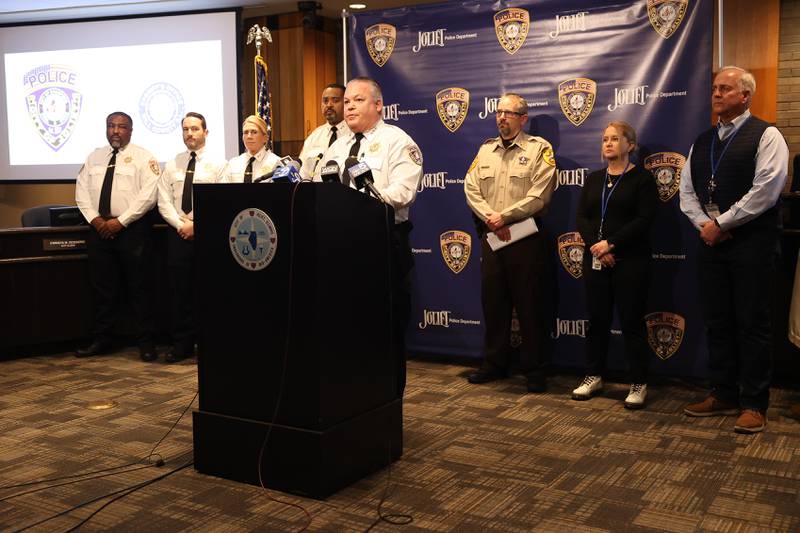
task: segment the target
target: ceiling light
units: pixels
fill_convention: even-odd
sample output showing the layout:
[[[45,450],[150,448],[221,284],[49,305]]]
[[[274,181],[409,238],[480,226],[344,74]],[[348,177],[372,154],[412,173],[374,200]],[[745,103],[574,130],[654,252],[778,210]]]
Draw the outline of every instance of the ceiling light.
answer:
[[[366,4],[360,3],[352,3],[354,4],[349,4],[348,8],[355,10],[359,10],[366,9]]]

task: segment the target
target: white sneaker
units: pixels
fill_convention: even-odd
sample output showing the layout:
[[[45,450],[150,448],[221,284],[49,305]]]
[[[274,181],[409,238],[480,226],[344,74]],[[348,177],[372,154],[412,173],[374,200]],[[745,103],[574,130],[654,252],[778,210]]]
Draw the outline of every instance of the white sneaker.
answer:
[[[629,409],[640,409],[644,406],[647,390],[647,384],[631,384],[629,393],[624,402],[624,406]]]
[[[572,391],[572,399],[581,401],[590,399],[595,394],[601,391],[603,387],[603,384],[601,376],[588,376],[587,374],[577,388]]]

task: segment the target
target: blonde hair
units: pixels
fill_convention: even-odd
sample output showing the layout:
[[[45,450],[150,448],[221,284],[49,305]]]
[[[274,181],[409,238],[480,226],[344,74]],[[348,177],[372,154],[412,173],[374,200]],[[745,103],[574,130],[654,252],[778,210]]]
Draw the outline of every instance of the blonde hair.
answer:
[[[615,128],[629,143],[632,147],[628,153],[629,157],[634,153],[637,147],[637,137],[634,128],[628,123],[624,121],[612,121],[605,126],[604,131],[610,127]],[[603,155],[602,142],[601,143],[601,159],[604,159]]]
[[[268,134],[266,121],[262,118],[255,115],[249,115],[243,122],[243,129],[246,124],[250,123],[254,125],[264,134]]]

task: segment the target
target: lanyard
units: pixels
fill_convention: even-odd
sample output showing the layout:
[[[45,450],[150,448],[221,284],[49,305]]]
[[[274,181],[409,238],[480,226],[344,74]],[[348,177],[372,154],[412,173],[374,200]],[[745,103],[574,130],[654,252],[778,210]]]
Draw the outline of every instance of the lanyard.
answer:
[[[605,179],[601,191],[601,217],[598,235],[598,240],[602,240],[603,236],[603,229],[604,221],[607,211],[608,205],[610,201],[611,197],[627,171],[627,168],[619,177],[609,191],[607,198],[606,195],[606,183],[610,180],[608,172],[606,168],[605,175]]]
[[[718,169],[730,144],[741,129],[750,118],[749,116],[742,125],[735,129],[733,133],[728,138],[723,146],[719,159],[715,162],[714,158],[715,150],[715,145],[718,137],[717,133],[713,134],[710,151],[711,173],[711,177],[708,184],[708,189],[709,203],[713,203],[713,195],[716,189],[716,185],[715,176]]]

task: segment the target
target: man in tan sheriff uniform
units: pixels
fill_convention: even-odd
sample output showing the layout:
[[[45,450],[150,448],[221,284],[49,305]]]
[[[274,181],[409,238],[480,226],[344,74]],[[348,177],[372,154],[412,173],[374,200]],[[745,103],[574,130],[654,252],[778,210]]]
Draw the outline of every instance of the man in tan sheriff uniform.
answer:
[[[340,84],[332,83],[324,88],[321,99],[321,109],[326,122],[311,132],[305,141],[299,157],[302,164],[299,173],[304,180],[311,179],[317,167],[324,164],[321,159],[327,149],[339,138],[350,134],[350,130],[343,118],[343,102],[345,87]]]
[[[485,340],[485,356],[481,368],[468,376],[468,381],[477,385],[505,377],[509,371],[510,331],[512,308],[516,308],[522,339],[520,350],[520,370],[526,376],[528,392],[544,392],[546,388],[545,372],[549,354],[546,316],[551,303],[546,295],[547,253],[538,218],[544,214],[555,186],[556,170],[552,146],[544,139],[526,134],[521,130],[528,120],[528,105],[523,97],[509,92],[500,98],[495,118],[501,136],[484,141],[465,178],[466,201],[477,219],[482,240],[481,283],[483,309],[486,329]],[[487,241],[486,233],[493,232],[502,241],[511,241],[510,226],[532,216],[541,231],[492,251]]]
[[[194,355],[196,329],[194,316],[195,270],[193,186],[199,183],[218,183],[221,178],[227,162],[223,158],[216,158],[205,149],[208,132],[204,115],[194,112],[188,112],[182,122],[183,141],[187,149],[166,164],[158,185],[158,207],[163,218],[171,227],[167,235],[167,257],[170,291],[172,350],[166,355],[166,362],[173,363]]]
[[[372,78],[358,77],[348,82],[344,96],[344,116],[350,132],[336,140],[326,151],[322,159],[324,163],[334,160],[346,175],[345,161],[350,157],[354,157],[368,165],[372,172],[375,187],[381,196],[381,200],[394,208],[395,223],[392,233],[392,251],[393,323],[396,357],[398,364],[398,396],[402,397],[405,384],[405,347],[404,338],[410,314],[410,279],[413,261],[409,240],[409,236],[412,226],[409,220],[409,208],[415,199],[419,182],[423,173],[421,152],[411,137],[398,127],[386,124],[382,119],[383,100],[380,86]],[[318,165],[314,180],[321,181],[320,173],[322,165]]]
[[[76,180],[76,203],[87,221],[93,226],[87,237],[88,260],[95,305],[94,340],[90,346],[77,352],[80,358],[107,352],[112,346],[112,332],[116,316],[120,284],[124,282],[136,319],[138,343],[142,360],[148,361],[155,360],[153,302],[151,233],[152,223],[148,212],[155,206],[160,168],[157,161],[149,151],[130,143],[132,132],[132,118],[124,112],[113,112],[106,118],[106,135],[109,145],[96,149],[88,156]]]
[[[255,115],[249,115],[242,124],[242,141],[246,148],[245,152],[229,160],[223,175],[222,182],[227,183],[251,183],[274,169],[280,160],[279,156],[272,152],[267,146],[269,139],[269,134],[265,120]]]

